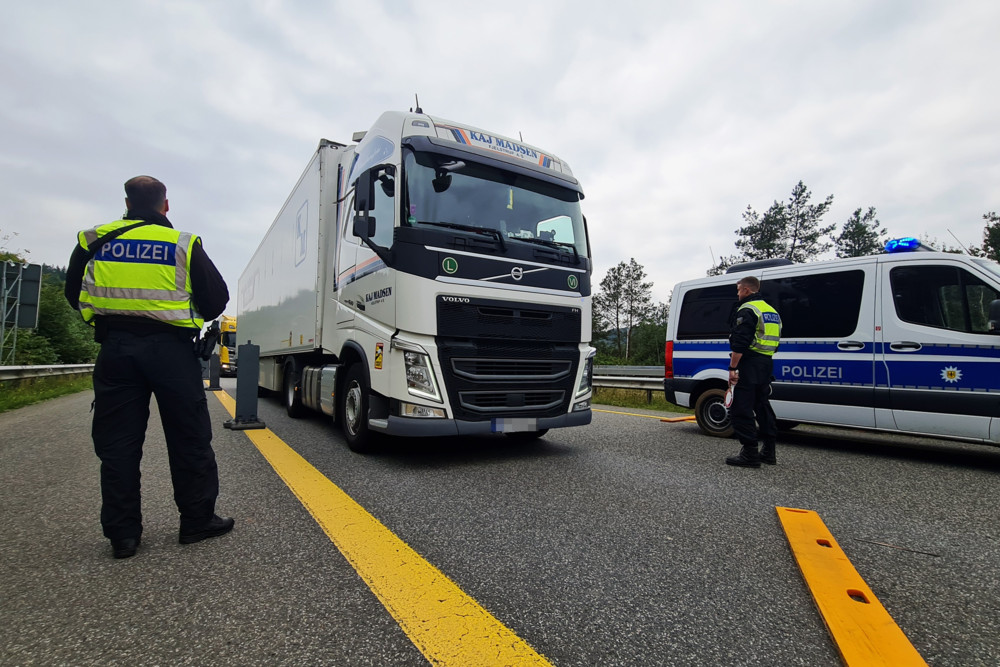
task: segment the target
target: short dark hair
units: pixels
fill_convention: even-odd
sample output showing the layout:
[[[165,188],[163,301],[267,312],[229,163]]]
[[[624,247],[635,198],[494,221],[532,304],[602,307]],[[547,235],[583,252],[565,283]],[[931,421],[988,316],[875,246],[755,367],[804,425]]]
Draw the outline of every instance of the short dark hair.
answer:
[[[757,292],[760,288],[760,281],[754,276],[747,276],[740,279],[737,283],[744,285],[749,288],[753,292]]]
[[[166,198],[166,188],[164,184],[153,177],[141,175],[132,178],[125,182],[124,187],[131,209],[144,212],[153,211],[161,207]]]

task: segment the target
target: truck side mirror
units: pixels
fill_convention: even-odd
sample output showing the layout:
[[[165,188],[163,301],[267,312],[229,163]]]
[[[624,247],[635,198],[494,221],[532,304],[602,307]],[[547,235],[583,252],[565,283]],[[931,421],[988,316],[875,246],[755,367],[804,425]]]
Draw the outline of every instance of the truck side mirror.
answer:
[[[988,329],[990,334],[1000,335],[1000,299],[994,299],[989,306],[989,318]]]
[[[354,210],[359,213],[366,213],[371,210],[375,199],[374,181],[372,177],[372,170],[368,170],[361,174],[356,181],[355,187]]]
[[[366,213],[355,216],[353,224],[353,231],[354,235],[366,240],[374,236],[376,228],[376,218]]]

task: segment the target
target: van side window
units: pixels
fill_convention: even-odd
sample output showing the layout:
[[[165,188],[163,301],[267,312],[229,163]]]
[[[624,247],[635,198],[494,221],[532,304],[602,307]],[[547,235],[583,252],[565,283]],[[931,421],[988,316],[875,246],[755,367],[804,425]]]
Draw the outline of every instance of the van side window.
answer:
[[[732,284],[723,285],[691,290],[686,293],[681,306],[677,335],[678,340],[729,338],[729,317],[737,301],[735,279]]]
[[[852,335],[858,327],[858,318],[861,312],[861,294],[865,286],[865,272],[857,269],[850,271],[837,271],[765,280],[760,287],[761,296],[781,314],[781,338],[841,338]]]
[[[865,275],[863,270],[843,271],[793,276],[763,281],[761,289],[761,296],[777,310],[782,320],[782,338],[842,338],[855,334],[861,309]]]
[[[890,281],[896,313],[900,320],[910,323],[966,333],[988,333],[988,311],[990,302],[999,297],[998,292],[974,275],[959,267],[942,265],[934,266],[923,265],[894,267],[890,270]]]

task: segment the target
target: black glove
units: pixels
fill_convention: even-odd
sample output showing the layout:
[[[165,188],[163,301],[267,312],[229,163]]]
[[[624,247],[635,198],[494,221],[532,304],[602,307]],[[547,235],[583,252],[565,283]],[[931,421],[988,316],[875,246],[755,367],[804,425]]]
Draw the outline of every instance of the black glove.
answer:
[[[221,336],[219,321],[214,321],[204,333],[204,335],[194,341],[194,353],[203,360],[208,361],[214,352],[219,340]]]

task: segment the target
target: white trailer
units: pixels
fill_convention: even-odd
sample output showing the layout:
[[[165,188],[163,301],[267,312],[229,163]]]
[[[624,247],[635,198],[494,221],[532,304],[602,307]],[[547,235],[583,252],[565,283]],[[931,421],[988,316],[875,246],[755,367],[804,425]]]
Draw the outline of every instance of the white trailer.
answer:
[[[238,292],[238,341],[260,346],[260,388],[280,392],[289,415],[300,416],[305,408],[319,410],[341,422],[348,445],[357,452],[370,448],[372,433],[418,436],[501,433],[524,438],[539,437],[549,429],[588,424],[591,419],[591,260],[585,220],[580,208],[583,191],[565,162],[538,148],[465,125],[425,115],[387,111],[353,146],[323,140],[240,278]]]

